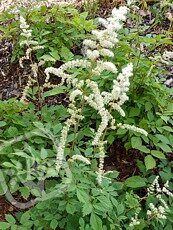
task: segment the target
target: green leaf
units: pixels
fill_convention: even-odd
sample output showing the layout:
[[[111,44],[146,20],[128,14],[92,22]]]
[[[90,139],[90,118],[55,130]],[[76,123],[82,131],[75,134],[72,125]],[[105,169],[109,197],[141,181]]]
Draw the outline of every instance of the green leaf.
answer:
[[[171,127],[167,126],[162,126],[162,130],[163,129],[169,132],[173,132],[173,129]]]
[[[59,123],[54,126],[53,127],[53,132],[55,135],[59,133],[60,132],[62,128],[62,125],[63,124]]]
[[[4,127],[7,123],[3,121],[0,121],[0,127]]]
[[[47,150],[46,150],[43,148],[41,148],[41,152],[40,155],[42,160],[43,158],[43,160],[47,158],[48,154]]]
[[[77,189],[77,197],[80,202],[85,203],[89,202],[90,197],[89,196],[84,190]]]
[[[18,129],[15,127],[9,127],[8,129],[8,133],[10,137],[14,137],[18,135]]]
[[[138,151],[139,150],[142,152],[146,153],[150,153],[150,148],[149,150],[146,146],[142,145],[138,147]]]
[[[69,143],[75,140],[76,136],[74,133],[72,133],[68,135],[66,142]]]
[[[50,53],[50,54],[56,61],[61,59],[60,58],[58,51],[53,51],[51,52]]]
[[[26,224],[30,218],[30,216],[29,212],[24,212],[26,213],[23,213],[20,219],[20,223],[24,225],[26,225]]]
[[[127,187],[136,188],[145,187],[146,185],[145,179],[139,176],[133,176],[131,177],[127,179],[126,178],[125,184]]]
[[[131,142],[132,148],[137,149],[142,145],[142,141],[140,137],[133,136],[131,139]]]
[[[39,58],[45,61],[49,61],[54,62],[57,60],[50,55],[46,54],[45,54]]]
[[[172,152],[171,148],[166,144],[164,143],[157,143],[157,147],[159,147],[165,152]]]
[[[43,94],[45,98],[51,96],[52,96],[64,93],[67,88],[68,87],[62,86],[58,87],[52,89],[48,91]]]
[[[26,200],[29,196],[30,194],[30,189],[27,187],[22,187],[18,190],[21,192],[22,198],[23,196]]]
[[[4,162],[2,165],[9,168],[14,168],[16,166],[12,164],[13,163],[8,162]]]
[[[116,134],[119,135],[123,135],[128,132],[127,131],[126,129],[118,128]],[[115,137],[114,135],[114,139],[115,141]]]
[[[166,159],[165,155],[163,155],[165,154],[160,151],[156,150],[151,150],[151,154],[155,157],[161,159]]]
[[[96,198],[106,207],[104,208],[111,209],[112,208],[112,204],[109,198],[105,196],[100,196]]]
[[[127,192],[126,192],[126,201],[125,202],[127,206],[131,209],[138,207],[140,204],[139,205],[139,201],[136,196],[135,198],[135,195]]]
[[[156,134],[155,137],[159,140],[166,144],[170,144],[169,139],[163,135],[159,134]]]
[[[86,203],[84,204],[82,209],[83,217],[91,213],[93,208],[91,204],[90,203]]]
[[[44,125],[40,122],[33,122],[34,126],[38,128],[39,129],[44,129]]]
[[[6,214],[5,217],[6,221],[12,225],[16,223],[16,221],[14,217],[10,214]]]
[[[92,212],[91,215],[90,220],[90,224],[93,230],[102,230],[103,229],[102,226],[102,221],[99,216]]]
[[[153,169],[156,165],[156,161],[155,160],[151,155],[147,155],[144,160],[145,164],[147,170]]]
[[[53,219],[50,224],[50,228],[54,230],[57,229],[58,223],[59,222],[55,219]]]
[[[66,205],[66,209],[67,213],[72,214],[74,214],[76,210],[75,206],[73,204],[69,203]]]
[[[73,59],[74,55],[67,47],[63,46],[60,51],[61,58],[65,60],[65,61],[69,61]]]
[[[47,178],[52,177],[58,176],[58,171],[54,168],[50,167],[52,168],[48,168],[47,171],[46,176]]]
[[[138,108],[130,108],[129,117],[134,117],[139,115],[140,113],[140,109]]]
[[[152,104],[150,102],[146,102],[145,105],[145,109],[146,111],[150,111],[152,107]]]
[[[10,224],[5,222],[0,222],[0,229],[2,230],[6,230],[10,228]]]
[[[8,188],[5,178],[5,175],[3,174],[6,174],[1,171],[3,170],[0,170],[0,195],[3,195],[7,192]]]
[[[155,117],[154,116],[152,112],[150,110],[148,113],[147,111],[147,116],[150,122],[154,120]]]

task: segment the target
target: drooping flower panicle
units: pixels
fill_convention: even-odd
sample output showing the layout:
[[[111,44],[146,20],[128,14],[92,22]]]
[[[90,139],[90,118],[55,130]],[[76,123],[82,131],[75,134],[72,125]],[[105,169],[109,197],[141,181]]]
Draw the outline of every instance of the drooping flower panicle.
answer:
[[[113,9],[112,14],[108,19],[99,18],[99,22],[102,28],[92,31],[92,38],[83,41],[83,51],[84,59],[70,61],[57,68],[50,67],[45,70],[46,77],[45,84],[49,83],[50,74],[54,74],[62,79],[60,85],[64,84],[65,82],[71,86],[73,90],[70,95],[70,108],[69,112],[72,117],[68,118],[62,131],[59,145],[57,153],[57,169],[61,168],[66,142],[67,134],[71,126],[75,124],[77,116],[80,116],[79,111],[76,106],[76,97],[82,97],[82,100],[96,111],[100,115],[101,121],[95,133],[92,143],[95,147],[99,155],[99,165],[97,173],[97,180],[100,185],[104,174],[103,166],[104,168],[105,148],[106,143],[104,140],[105,133],[108,127],[114,129],[121,127],[122,128],[131,130],[146,135],[148,134],[145,130],[126,124],[120,124],[116,125],[116,121],[111,114],[112,109],[119,112],[121,116],[126,116],[122,106],[128,99],[127,93],[130,85],[130,78],[133,74],[133,66],[131,63],[127,64],[117,76],[118,71],[116,66],[109,59],[113,57],[114,55],[112,48],[114,48],[118,41],[118,36],[117,31],[122,28],[122,23],[126,18],[128,10],[125,6],[118,9]],[[111,92],[101,91],[97,82],[93,77],[100,76],[105,71],[109,72],[115,75],[115,79],[113,81]],[[77,68],[85,69],[86,74],[86,78],[84,74],[82,80],[75,75],[68,71]],[[80,117],[80,120],[84,117]]]

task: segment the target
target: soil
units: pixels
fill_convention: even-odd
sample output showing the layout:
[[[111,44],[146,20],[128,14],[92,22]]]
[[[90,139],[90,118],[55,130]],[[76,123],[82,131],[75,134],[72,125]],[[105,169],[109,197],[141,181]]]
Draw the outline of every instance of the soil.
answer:
[[[17,209],[13,206],[6,200],[4,196],[0,196],[0,222],[5,220],[5,214],[16,214],[14,213],[20,210]]]
[[[106,171],[112,170],[116,170],[120,173],[118,178],[120,181],[124,181],[127,178],[134,175],[138,175],[139,174],[139,170],[136,163],[137,163],[137,160],[143,160],[143,156],[138,150],[134,149],[126,150],[121,140],[116,140],[110,147],[108,151],[108,153],[109,153],[107,158],[105,158],[105,166],[104,166]]]

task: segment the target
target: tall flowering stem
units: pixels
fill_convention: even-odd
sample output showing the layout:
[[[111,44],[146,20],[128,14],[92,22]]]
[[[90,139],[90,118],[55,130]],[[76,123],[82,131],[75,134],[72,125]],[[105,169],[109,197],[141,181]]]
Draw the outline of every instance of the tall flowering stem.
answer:
[[[120,127],[124,129],[129,129],[147,136],[147,133],[145,130],[126,124],[117,124],[111,113],[115,109],[120,115],[124,117],[125,113],[121,106],[128,100],[127,94],[130,84],[130,78],[133,74],[133,65],[130,63],[123,67],[119,74],[115,64],[109,60],[115,55],[112,50],[116,45],[118,41],[118,36],[117,32],[122,28],[122,22],[125,21],[128,10],[127,7],[121,7],[118,9],[114,8],[111,16],[106,19],[101,18],[99,19],[100,29],[92,31],[92,38],[84,40],[82,50],[84,58],[70,61],[57,68],[50,67],[45,70],[46,77],[45,84],[48,84],[50,78],[50,74],[53,74],[61,78],[59,86],[65,83],[72,87],[72,91],[70,97],[70,101],[69,110],[70,118],[68,118],[62,131],[57,152],[57,170],[59,170],[63,162],[65,146],[67,137],[70,127],[75,125],[77,121],[79,121],[84,118],[81,113],[81,108],[78,108],[76,98],[79,97],[84,101],[84,105],[88,105],[91,107],[100,115],[101,121],[99,126],[92,141],[92,144],[98,152],[99,156],[99,164],[97,174],[97,180],[100,185],[104,176],[104,160],[106,152],[105,147],[106,141],[104,140],[105,136],[105,132],[109,129],[116,129]],[[97,77],[103,74],[105,70],[115,75],[115,78],[112,83],[112,88],[110,92],[101,90],[95,77]],[[81,77],[72,73],[72,68],[75,72],[76,67],[85,70],[86,75]],[[75,155],[74,159],[80,159]]]

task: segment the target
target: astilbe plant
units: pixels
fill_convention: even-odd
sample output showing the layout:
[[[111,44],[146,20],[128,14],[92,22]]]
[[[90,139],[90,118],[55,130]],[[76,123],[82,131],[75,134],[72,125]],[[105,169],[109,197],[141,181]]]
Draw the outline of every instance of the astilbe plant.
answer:
[[[114,8],[110,17],[106,19],[101,18],[99,19],[100,29],[93,30],[91,39],[87,39],[83,41],[83,59],[70,61],[57,68],[50,67],[45,70],[46,77],[44,86],[49,83],[50,75],[51,73],[61,78],[59,86],[66,84],[70,86],[72,90],[70,93],[69,102],[70,100],[68,111],[70,116],[66,121],[62,130],[57,152],[56,168],[59,170],[63,163],[65,146],[69,130],[71,126],[76,126],[84,117],[82,113],[83,112],[82,108],[88,105],[94,109],[101,117],[101,121],[99,126],[92,141],[92,144],[95,148],[99,156],[99,168],[97,174],[97,180],[100,185],[104,174],[103,165],[104,167],[105,147],[106,142],[105,137],[108,129],[115,129],[119,128],[131,130],[138,132],[144,135],[148,135],[145,130],[126,124],[116,123],[111,111],[116,110],[120,115],[124,117],[125,113],[122,106],[128,99],[127,93],[130,85],[129,79],[133,74],[133,65],[130,63],[124,67],[119,74],[117,68],[109,59],[115,55],[112,50],[116,45],[118,41],[118,36],[117,32],[122,28],[122,22],[126,20],[126,16],[128,11],[127,7],[123,6],[118,9]],[[115,78],[112,83],[112,90],[109,92],[101,90],[96,79],[99,75],[101,77],[106,71],[115,75]],[[76,68],[82,68],[86,73],[82,77],[71,73]],[[81,104],[78,103],[79,97],[81,100]]]
[[[0,13],[5,11],[9,11],[16,14],[20,13],[20,9],[24,7],[24,8],[33,9],[40,8],[41,6],[52,7],[52,6],[57,4],[61,5],[66,4],[73,4],[76,2],[73,0],[71,0],[67,2],[66,1],[54,0],[22,0],[24,1],[16,0],[2,0],[0,6]]]

